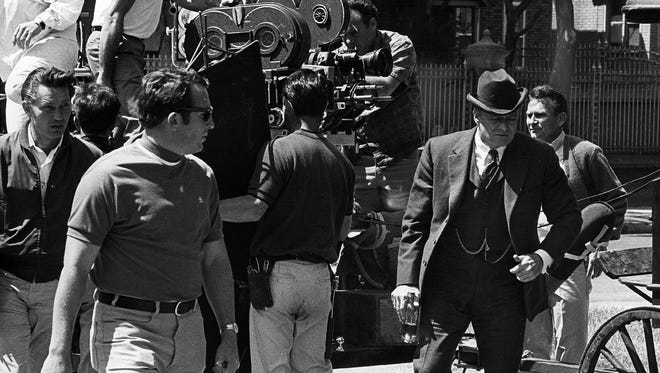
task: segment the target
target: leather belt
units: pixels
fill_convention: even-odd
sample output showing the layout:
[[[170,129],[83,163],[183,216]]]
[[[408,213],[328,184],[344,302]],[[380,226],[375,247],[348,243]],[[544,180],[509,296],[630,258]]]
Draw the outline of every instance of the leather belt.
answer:
[[[152,301],[129,297],[102,292],[97,290],[97,299],[99,302],[117,307],[135,310],[153,313],[157,312],[162,313],[174,313],[177,315],[182,315],[193,310],[195,307],[197,300],[195,299],[187,301],[177,302],[164,302]]]
[[[326,260],[315,255],[303,255],[288,254],[284,255],[274,256],[270,256],[267,258],[276,261],[284,261],[291,260],[300,261],[304,261],[316,264],[327,263]]]

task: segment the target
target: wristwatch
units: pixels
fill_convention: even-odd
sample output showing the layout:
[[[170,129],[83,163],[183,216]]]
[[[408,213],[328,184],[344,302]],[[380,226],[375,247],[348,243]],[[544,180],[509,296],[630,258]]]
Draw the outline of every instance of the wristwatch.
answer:
[[[238,334],[239,330],[239,328],[237,324],[235,323],[231,323],[223,326],[222,331],[223,332],[227,330],[233,330],[234,332],[234,333]]]

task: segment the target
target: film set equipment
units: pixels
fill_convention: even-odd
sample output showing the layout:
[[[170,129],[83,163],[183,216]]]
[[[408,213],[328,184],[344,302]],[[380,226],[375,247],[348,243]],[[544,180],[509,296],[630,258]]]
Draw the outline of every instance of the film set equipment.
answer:
[[[381,87],[366,82],[365,77],[369,75],[388,76],[392,68],[392,58],[389,50],[381,49],[359,57],[354,51],[338,51],[341,41],[341,35],[346,28],[350,19],[350,12],[346,0],[268,0],[245,5],[209,9],[196,16],[185,25],[185,33],[179,28],[169,31],[173,38],[173,61],[188,61],[189,66],[202,72],[225,60],[230,59],[252,42],[258,43],[261,63],[261,69],[252,74],[263,74],[268,126],[274,134],[279,134],[286,130],[282,110],[282,88],[285,78],[300,67],[312,69],[325,76],[330,83],[331,99],[325,114],[322,131],[332,133],[342,132],[351,135],[367,113],[376,109],[379,102],[392,100],[389,96],[378,96],[376,89]],[[354,145],[354,136],[348,136],[338,143],[344,145]],[[176,25],[180,26],[177,7],[171,13],[177,17]]]

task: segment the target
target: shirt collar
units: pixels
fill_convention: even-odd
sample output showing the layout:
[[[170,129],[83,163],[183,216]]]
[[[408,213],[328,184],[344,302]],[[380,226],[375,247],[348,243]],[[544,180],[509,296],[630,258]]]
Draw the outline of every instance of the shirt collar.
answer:
[[[28,144],[29,148],[34,149],[38,149],[44,153],[45,154],[46,154],[44,150],[37,146],[37,145],[31,133],[31,131],[29,126],[29,124],[27,128]],[[49,153],[46,155],[53,154],[57,151],[60,147],[63,141],[64,135],[62,135],[56,147]]]
[[[475,151],[476,153],[485,157],[491,149],[489,146],[482,141],[479,135],[480,134],[480,130],[478,127],[476,132],[475,130]],[[496,148],[498,155],[498,159],[502,161],[503,154],[507,146],[508,145],[504,145],[504,146]]]
[[[565,139],[565,132],[562,130],[558,137],[554,140],[551,143],[551,144],[555,150],[556,151],[563,147]]]
[[[158,144],[147,136],[143,136],[138,140],[136,141],[137,145],[148,152],[155,156],[169,165],[174,165],[178,164],[181,160],[185,159],[185,156],[176,153]]]

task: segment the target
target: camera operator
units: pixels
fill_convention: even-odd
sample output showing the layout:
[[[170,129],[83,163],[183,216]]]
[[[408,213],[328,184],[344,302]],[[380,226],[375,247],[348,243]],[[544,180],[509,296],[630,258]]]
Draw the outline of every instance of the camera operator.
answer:
[[[331,311],[331,274],[328,264],[337,260],[336,244],[347,236],[353,205],[353,190],[354,176],[349,161],[320,133],[319,128],[328,100],[324,78],[309,69],[302,69],[290,75],[284,85],[284,116],[290,135],[274,139],[262,150],[248,190],[248,195],[221,200],[220,211],[223,220],[233,222],[258,221],[255,235],[250,248],[250,255],[260,263],[264,274],[270,273],[262,288],[250,279],[250,338],[252,369],[254,373],[283,371],[316,372],[328,372],[332,370],[330,360],[325,358],[328,317]],[[260,303],[257,293],[269,294],[273,297]]]
[[[364,125],[358,132],[359,155],[352,159],[356,175],[356,201],[360,206],[363,213],[374,211],[396,212],[400,223],[402,213],[405,209],[417,161],[417,149],[421,144],[421,119],[420,94],[416,73],[416,54],[411,40],[406,36],[391,31],[379,30],[377,26],[378,10],[369,0],[349,0],[349,4],[351,16],[349,26],[344,36],[344,45],[342,49],[354,49],[360,55],[382,48],[389,49],[393,59],[393,67],[390,76],[366,76],[367,83],[383,86],[377,93],[381,96],[392,96],[393,100],[369,116]]]

